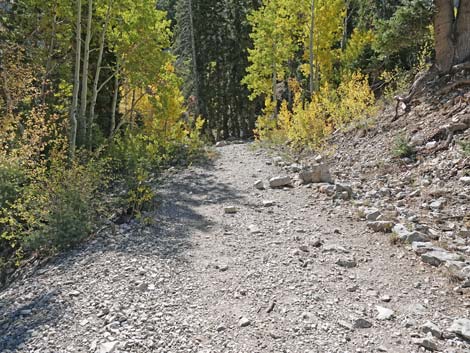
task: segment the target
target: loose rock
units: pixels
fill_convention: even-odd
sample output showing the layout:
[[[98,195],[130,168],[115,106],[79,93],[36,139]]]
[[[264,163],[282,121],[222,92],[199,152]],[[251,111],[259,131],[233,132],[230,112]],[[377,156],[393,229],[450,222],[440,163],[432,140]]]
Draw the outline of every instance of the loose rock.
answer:
[[[428,334],[428,333],[435,337],[439,339],[442,338],[442,332],[437,325],[436,325],[428,320],[426,323],[421,326],[421,331],[426,334]]]
[[[286,186],[290,186],[292,182],[292,179],[288,176],[277,176],[279,177],[274,177],[269,180],[269,184],[271,188],[277,188]]]
[[[384,307],[378,306],[376,306],[376,310],[378,311],[377,319],[380,320],[389,320],[393,318],[394,316],[394,311],[390,309]]]
[[[368,222],[367,225],[369,228],[376,232],[382,232],[384,233],[391,232],[392,229],[394,225],[394,223],[389,221],[377,221],[373,222]]]
[[[449,329],[449,331],[458,335],[468,340],[470,340],[470,321],[469,319],[465,319],[461,318],[463,319],[458,319],[454,321]]]
[[[246,327],[250,325],[251,325],[251,321],[247,318],[246,317],[242,317],[239,321],[239,323],[238,323],[240,327]]]
[[[421,255],[421,257],[422,261],[436,267],[441,265],[443,263],[450,261],[461,261],[463,260],[461,256],[457,254],[448,252],[443,250],[432,250],[434,251],[427,252]]]

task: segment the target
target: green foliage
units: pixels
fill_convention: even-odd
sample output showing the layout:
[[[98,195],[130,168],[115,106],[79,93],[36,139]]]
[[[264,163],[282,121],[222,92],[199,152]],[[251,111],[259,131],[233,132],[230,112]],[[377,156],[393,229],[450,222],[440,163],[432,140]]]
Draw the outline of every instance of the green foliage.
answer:
[[[264,1],[262,7],[251,13],[248,19],[253,27],[253,31],[250,35],[253,41],[254,47],[248,50],[250,65],[247,70],[247,74],[243,80],[252,93],[251,98],[262,96],[276,95],[274,83],[285,80],[298,71],[307,79],[310,73],[308,60],[309,56],[311,5],[311,0],[294,1],[290,0],[278,0],[274,1]],[[332,81],[334,74],[334,65],[340,60],[341,52],[338,48],[343,30],[345,10],[345,3],[341,0],[328,1],[324,0],[317,0],[314,11],[315,21],[313,32],[315,77],[315,81],[327,82]],[[291,64],[299,62],[297,67],[293,68]],[[295,57],[302,53],[300,59]]]
[[[431,0],[407,0],[399,7],[391,18],[387,20],[381,20],[377,22],[376,40],[374,44],[374,48],[379,55],[380,59],[390,63],[392,61],[396,67],[399,62],[399,65],[409,69],[418,62],[418,54],[422,48],[427,47],[433,42],[432,27],[431,28],[433,9]]]
[[[97,69],[100,40],[104,40],[104,55],[100,65],[102,69],[97,81],[89,80],[87,99],[89,99],[97,82],[95,118],[91,127],[93,140],[77,152],[74,160],[67,156],[69,129],[68,118],[74,83],[71,78],[74,57],[70,45],[74,38],[76,14],[73,3],[62,1],[27,0],[14,3],[12,12],[6,15],[9,32],[0,27],[0,57],[2,72],[0,91],[0,273],[14,261],[19,265],[22,258],[32,255],[52,254],[75,245],[90,235],[104,212],[105,194],[110,188],[124,185],[125,193],[122,202],[132,215],[137,215],[150,205],[154,197],[153,183],[155,175],[163,168],[174,163],[187,164],[201,152],[202,143],[199,137],[204,121],[190,117],[183,121],[185,106],[180,89],[181,81],[174,71],[174,57],[168,50],[171,44],[171,34],[165,12],[156,10],[154,0],[94,0],[91,29],[91,51],[88,74],[93,78]],[[88,8],[83,1],[84,16]],[[86,114],[88,109],[92,102],[88,100]],[[82,25],[86,29],[86,19]]]
[[[303,100],[303,91],[296,80],[290,80],[290,90],[294,92],[293,107],[289,109],[287,101],[283,101],[277,120],[273,118],[274,106],[268,102],[263,116],[258,119],[256,132],[261,140],[280,143],[288,141],[292,147],[297,148],[309,147],[319,148],[334,129],[363,121],[375,113],[375,98],[367,82],[367,78],[358,73],[345,77],[338,88],[334,89],[327,84],[314,94],[308,103]]]
[[[462,153],[466,156],[470,156],[470,140],[462,140],[464,141],[459,141],[459,144],[462,150]]]
[[[409,143],[407,138],[403,135],[399,135],[395,140],[392,152],[395,157],[402,158],[412,158],[415,156],[416,152],[415,148],[411,145]]]
[[[18,165],[11,161],[7,160],[0,160],[0,208],[6,207],[12,202],[14,202],[20,194],[25,177],[24,172]]]
[[[91,230],[95,220],[97,205],[97,193],[103,182],[103,162],[90,161],[85,164],[77,164],[67,167],[63,159],[58,156],[50,159],[51,166],[46,170],[34,170],[34,180],[30,178],[30,182],[22,186],[21,192],[16,194],[16,198],[4,204],[0,211],[1,216],[0,220],[1,238],[9,243],[18,256],[25,252],[51,253],[74,245],[88,235]]]
[[[116,136],[110,147],[108,152],[114,172],[122,176],[126,191],[122,206],[131,214],[138,215],[148,206],[150,206],[155,195],[151,187],[152,176],[164,168],[176,164],[185,165],[196,158],[201,154],[203,145],[200,136],[204,121],[198,117],[193,123],[186,126],[179,122],[169,130],[128,130],[122,135]]]

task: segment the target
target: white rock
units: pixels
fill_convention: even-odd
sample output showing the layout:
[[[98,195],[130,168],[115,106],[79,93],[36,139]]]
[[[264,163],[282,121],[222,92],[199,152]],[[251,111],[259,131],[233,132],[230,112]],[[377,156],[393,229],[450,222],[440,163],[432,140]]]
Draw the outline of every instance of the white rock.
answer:
[[[264,184],[262,180],[258,180],[254,183],[254,187],[259,190],[264,190],[265,188]]]
[[[242,317],[239,321],[239,323],[238,323],[240,327],[245,327],[250,325],[251,323],[251,322],[248,318],[244,317]]]
[[[378,306],[376,306],[376,310],[378,311],[377,319],[380,320],[389,320],[394,317],[394,311],[390,309],[384,307]]]
[[[449,329],[449,331],[463,337],[464,338],[468,340],[470,340],[470,320],[468,319],[458,319],[454,321]]]
[[[292,182],[292,179],[288,176],[280,176],[278,177],[274,177],[270,179],[269,184],[271,188],[277,188],[286,186],[290,186]]]
[[[215,146],[217,148],[219,148],[227,146],[229,144],[225,141],[218,141]]]
[[[418,242],[429,242],[429,240],[426,236],[425,234],[415,231],[410,231],[402,224],[397,224],[393,227],[392,231],[397,235],[400,240],[405,241],[409,243]]]
[[[462,177],[458,180],[461,182],[465,185],[470,185],[470,177],[466,176],[467,177]]]
[[[431,209],[437,211],[443,209],[446,202],[446,200],[440,199],[438,200],[436,200],[430,203],[429,206]]]
[[[262,232],[258,226],[254,224],[252,224],[248,226],[248,229],[251,234],[261,234]]]
[[[432,243],[426,242],[412,242],[412,250],[419,255],[421,255],[427,252],[434,251],[434,250],[438,250],[440,249],[436,247],[431,244]]]
[[[107,342],[100,345],[98,352],[101,353],[110,353],[114,352],[117,347],[119,343],[118,341],[114,341],[110,342]]]
[[[418,338],[413,340],[414,344],[419,345],[417,346],[423,347],[427,350],[431,351],[435,351],[439,350],[438,344],[435,341],[431,335],[430,337],[420,338]]]

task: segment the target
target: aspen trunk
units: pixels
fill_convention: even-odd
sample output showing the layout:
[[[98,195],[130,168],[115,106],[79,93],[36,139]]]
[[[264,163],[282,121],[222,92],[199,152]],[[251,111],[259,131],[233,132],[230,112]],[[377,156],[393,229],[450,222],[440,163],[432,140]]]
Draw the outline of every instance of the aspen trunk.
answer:
[[[81,45],[81,0],[76,0],[76,25],[75,23],[76,30],[75,47],[76,53],[75,58],[74,79],[72,99],[72,102],[70,110],[69,123],[69,157],[72,161],[74,159],[75,155],[77,132],[78,97],[79,95],[80,77]]]
[[[314,77],[314,32],[315,18],[314,14],[315,4],[315,0],[311,0],[311,17],[309,39],[309,65],[310,69],[309,86],[310,94],[312,95],[313,94],[315,90]]]
[[[115,79],[114,92],[112,106],[112,113],[111,118],[110,131],[109,136],[113,138],[116,128],[116,119],[117,107],[119,91],[119,62],[117,59],[116,68]]]
[[[460,0],[456,21],[455,31],[456,41],[455,55],[454,64],[458,64],[470,60],[470,0]]]
[[[88,102],[88,86],[89,64],[90,49],[91,35],[92,17],[93,7],[93,0],[88,0],[88,7],[87,22],[85,42],[83,59],[82,76],[81,93],[81,97],[80,109],[78,119],[78,143],[85,146],[87,137],[87,121],[86,114]]]
[[[462,63],[470,59],[470,0],[459,0],[457,9],[455,9],[453,0],[435,0],[435,6],[436,10],[434,18],[435,40],[436,62],[436,67],[442,73],[448,73],[454,65]]]

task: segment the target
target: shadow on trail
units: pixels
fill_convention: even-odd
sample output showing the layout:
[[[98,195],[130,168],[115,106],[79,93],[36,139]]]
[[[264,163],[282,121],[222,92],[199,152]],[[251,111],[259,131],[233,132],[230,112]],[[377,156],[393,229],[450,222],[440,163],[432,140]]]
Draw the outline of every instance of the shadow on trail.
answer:
[[[33,337],[35,330],[45,325],[52,325],[59,320],[63,313],[63,307],[56,301],[57,291],[52,291],[38,295],[19,307],[13,308],[13,303],[7,303],[0,301],[0,353],[8,350],[13,351],[24,351],[21,345]]]
[[[15,283],[4,289],[13,291],[21,297],[28,292],[28,284],[36,281],[35,276],[54,276],[60,279],[64,277],[75,276],[80,272],[85,279],[89,268],[99,266],[101,258],[112,259],[124,272],[131,263],[136,265],[131,271],[138,271],[141,261],[148,257],[157,258],[184,266],[188,261],[187,252],[192,246],[191,236],[196,232],[203,232],[215,224],[208,216],[201,213],[198,207],[207,204],[222,205],[226,203],[236,204],[244,202],[243,197],[237,190],[216,177],[214,164],[206,165],[179,171],[162,185],[158,193],[160,204],[154,212],[150,215],[154,222],[149,226],[143,226],[135,221],[120,226],[116,225],[105,230],[99,235],[78,247],[53,258],[41,267],[40,273],[34,267],[24,277],[21,283]],[[15,352],[22,351],[21,345],[32,339],[35,331],[41,332],[41,327],[58,325],[62,317],[65,306],[70,305],[67,301],[55,300],[55,296],[71,286],[81,285],[77,283],[64,285],[59,280],[55,291],[39,295],[20,307],[12,301],[3,301],[0,293],[0,352],[8,350]],[[100,276],[106,277],[106,273],[100,272]]]
[[[215,166],[206,164],[203,169],[192,170],[190,175],[186,170],[184,178],[176,177],[165,185],[157,197],[162,201],[156,212],[156,223],[152,228],[152,235],[150,239],[152,246],[162,250],[160,254],[163,257],[177,257],[183,251],[191,247],[190,236],[195,231],[205,231],[216,224],[198,211],[199,207],[206,205],[219,205],[218,209],[222,211],[222,205],[229,204],[235,204],[243,202],[243,196],[235,189],[229,185],[217,179],[213,172]]]

